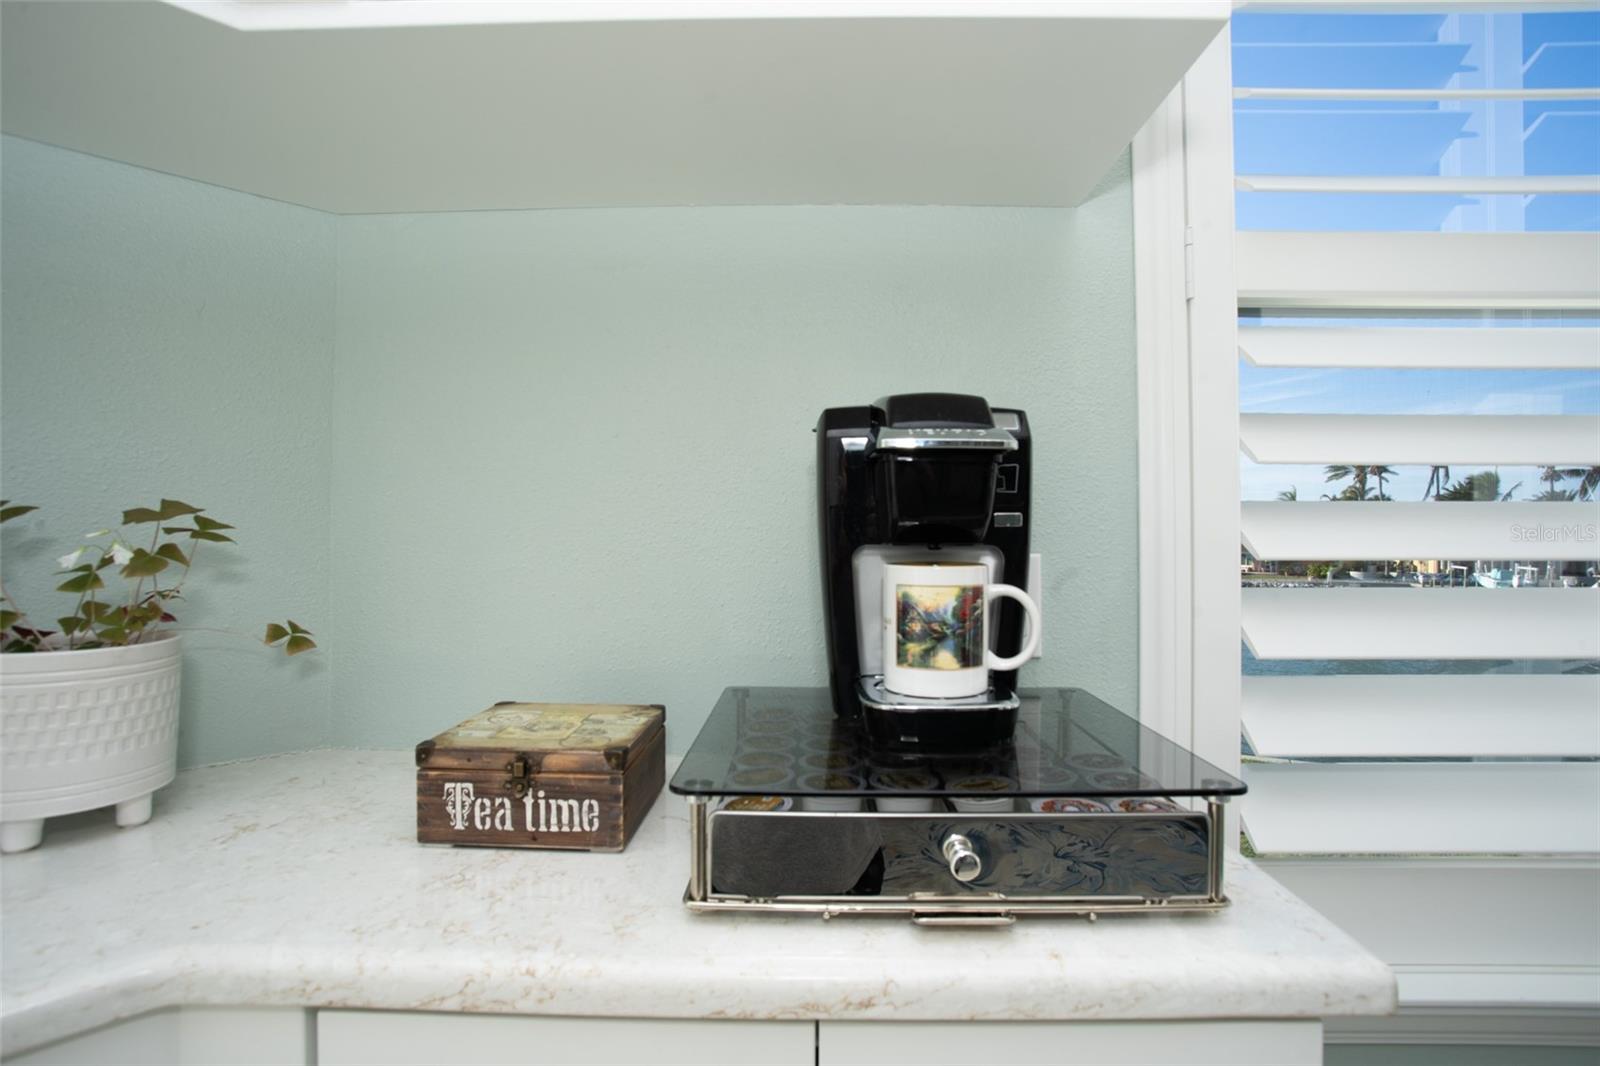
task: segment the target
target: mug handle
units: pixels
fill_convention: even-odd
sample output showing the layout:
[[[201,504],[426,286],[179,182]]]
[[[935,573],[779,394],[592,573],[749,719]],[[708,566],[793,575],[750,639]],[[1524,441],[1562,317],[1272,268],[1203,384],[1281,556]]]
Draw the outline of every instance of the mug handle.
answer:
[[[1023,648],[1014,656],[1002,657],[985,648],[985,668],[997,671],[1010,671],[1016,669],[1033,656],[1039,645],[1041,632],[1041,617],[1037,605],[1025,591],[1015,586],[1006,584],[990,584],[984,586],[984,611],[988,611],[992,600],[998,597],[1013,599],[1023,607],[1027,619],[1026,636]]]

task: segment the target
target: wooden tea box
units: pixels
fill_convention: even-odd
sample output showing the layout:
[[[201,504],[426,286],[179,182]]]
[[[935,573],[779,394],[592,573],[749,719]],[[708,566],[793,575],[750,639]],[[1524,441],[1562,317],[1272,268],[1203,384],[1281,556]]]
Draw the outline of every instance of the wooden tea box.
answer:
[[[622,851],[664,784],[664,707],[657,705],[546,704],[505,702],[497,704],[417,746],[417,838],[424,843]]]

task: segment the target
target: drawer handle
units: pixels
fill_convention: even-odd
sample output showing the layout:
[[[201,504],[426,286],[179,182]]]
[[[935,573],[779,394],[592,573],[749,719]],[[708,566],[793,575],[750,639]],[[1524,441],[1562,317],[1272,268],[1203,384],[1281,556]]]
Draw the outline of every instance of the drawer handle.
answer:
[[[935,914],[914,914],[912,920],[916,925],[931,927],[1003,927],[1013,925],[1016,920],[1015,915],[1009,912],[990,914],[961,914],[957,913]]]
[[[967,836],[953,833],[944,840],[942,850],[952,876],[959,882],[966,883],[974,880],[982,873],[982,862]]]

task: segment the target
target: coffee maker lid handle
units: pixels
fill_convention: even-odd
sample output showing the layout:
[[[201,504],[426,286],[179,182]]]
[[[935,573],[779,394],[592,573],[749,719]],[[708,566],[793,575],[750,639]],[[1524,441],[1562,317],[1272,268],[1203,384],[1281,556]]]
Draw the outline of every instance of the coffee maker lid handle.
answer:
[[[883,427],[877,433],[877,448],[904,451],[917,451],[934,449],[997,451],[1007,452],[1016,450],[1018,446],[1016,438],[1006,430],[997,428],[933,427],[917,428]]]

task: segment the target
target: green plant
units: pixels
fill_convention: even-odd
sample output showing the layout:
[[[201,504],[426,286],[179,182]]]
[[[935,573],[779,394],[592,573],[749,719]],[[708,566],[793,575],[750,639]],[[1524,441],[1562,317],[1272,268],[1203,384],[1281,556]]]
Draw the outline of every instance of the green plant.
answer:
[[[1439,492],[1436,499],[1442,501],[1509,501],[1516,490],[1522,486],[1520,481],[1507,489],[1503,487],[1498,471],[1478,471],[1454,482]]]
[[[121,526],[86,534],[85,543],[57,560],[63,580],[57,590],[77,597],[71,612],[56,619],[58,629],[44,629],[32,623],[0,584],[0,651],[8,653],[99,648],[135,644],[150,639],[177,620],[169,608],[180,598],[201,542],[233,543],[225,531],[235,527],[207,516],[204,510],[176,500],[162,499],[156,508],[136,507],[122,512]],[[317,647],[310,632],[294,622],[268,624],[263,641],[270,646],[282,646],[289,656]],[[37,507],[0,500],[0,524],[34,511]],[[148,546],[132,547],[124,527],[152,526]],[[126,595],[112,595],[105,579],[108,574],[122,578],[128,584]]]

